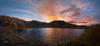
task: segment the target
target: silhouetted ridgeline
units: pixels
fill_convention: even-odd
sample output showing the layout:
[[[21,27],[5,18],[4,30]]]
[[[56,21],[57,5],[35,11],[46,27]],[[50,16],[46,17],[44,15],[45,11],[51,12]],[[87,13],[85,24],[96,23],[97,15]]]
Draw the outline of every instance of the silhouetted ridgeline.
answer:
[[[13,28],[20,29],[33,28],[87,28],[87,26],[79,26],[69,23],[62,21],[58,21],[60,20],[56,21],[53,21],[49,23],[36,21],[34,20],[30,21],[26,21],[18,18],[6,16],[0,16],[0,26],[8,26]]]

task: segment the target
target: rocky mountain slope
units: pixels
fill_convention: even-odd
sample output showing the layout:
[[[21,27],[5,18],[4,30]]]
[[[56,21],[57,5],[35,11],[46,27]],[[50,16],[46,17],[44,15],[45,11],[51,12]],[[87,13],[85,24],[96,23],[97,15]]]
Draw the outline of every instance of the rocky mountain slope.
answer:
[[[11,27],[17,29],[21,29],[34,28],[86,28],[86,26],[79,26],[69,23],[62,21],[57,20],[59,21],[53,21],[49,23],[36,21],[34,20],[30,21],[26,21],[18,18],[6,16],[0,16],[0,26],[4,26],[8,27],[6,26]]]

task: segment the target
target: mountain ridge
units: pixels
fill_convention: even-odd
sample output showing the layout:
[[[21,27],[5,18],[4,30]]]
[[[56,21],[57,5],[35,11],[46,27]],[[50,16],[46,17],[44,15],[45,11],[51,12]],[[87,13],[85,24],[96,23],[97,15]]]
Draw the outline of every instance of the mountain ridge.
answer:
[[[34,28],[87,28],[87,26],[80,26],[76,25],[66,22],[58,20],[50,22],[51,23],[42,22],[34,20],[30,21],[26,21],[18,18],[7,16],[0,16],[0,26],[9,26],[14,28],[15,27],[17,29],[21,29]]]

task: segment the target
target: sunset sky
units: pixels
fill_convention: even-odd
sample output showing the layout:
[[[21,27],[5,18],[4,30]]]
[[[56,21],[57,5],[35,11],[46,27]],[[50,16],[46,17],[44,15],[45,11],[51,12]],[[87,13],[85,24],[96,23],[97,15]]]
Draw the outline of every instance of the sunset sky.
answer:
[[[99,21],[100,17],[100,12],[99,14],[100,10],[100,6],[99,3],[100,5],[100,0],[0,0],[0,15],[5,15],[12,16],[23,19],[30,21],[28,20],[33,20],[44,21],[42,22],[46,21],[49,22],[47,21],[59,20],[63,20],[67,22],[71,21],[75,22],[73,21],[80,21],[78,22],[83,21],[88,21],[90,20],[94,22],[97,21]],[[84,19],[88,18],[87,19],[87,20]]]

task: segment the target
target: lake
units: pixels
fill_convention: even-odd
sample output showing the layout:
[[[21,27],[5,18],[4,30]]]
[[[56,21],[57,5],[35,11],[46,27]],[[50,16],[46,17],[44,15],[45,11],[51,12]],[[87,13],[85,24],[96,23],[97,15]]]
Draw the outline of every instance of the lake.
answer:
[[[75,29],[61,28],[33,28],[31,29],[19,30],[18,29],[17,34],[24,39],[34,42],[38,42],[36,43],[41,42],[45,44],[49,44],[47,43],[51,44],[62,43],[64,42],[67,43],[74,40],[79,38],[84,32],[84,29]]]

